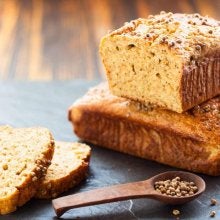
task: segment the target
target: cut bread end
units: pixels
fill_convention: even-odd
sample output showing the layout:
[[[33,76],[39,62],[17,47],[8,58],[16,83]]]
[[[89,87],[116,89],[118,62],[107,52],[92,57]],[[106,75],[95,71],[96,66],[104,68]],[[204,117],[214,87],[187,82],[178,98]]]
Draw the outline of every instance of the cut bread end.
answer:
[[[2,126],[0,129],[0,214],[7,214],[16,210],[18,206],[22,206],[24,204],[33,197],[36,192],[36,189],[41,178],[44,176],[52,158],[54,149],[54,142],[51,134],[48,129],[44,128],[14,128],[7,126]]]
[[[38,188],[38,190],[34,197],[44,199],[55,198],[60,194],[75,186],[86,177],[87,172],[89,165],[90,151],[90,147],[84,144],[78,143],[55,142],[55,149],[54,156],[51,162],[52,162],[50,166],[47,171],[47,173],[45,177],[42,181]]]
[[[181,81],[183,69],[182,63],[182,59],[174,54],[175,53],[165,45],[161,46],[156,45],[152,46],[149,46],[144,39],[131,38],[119,35],[112,36],[108,36],[103,39],[100,45],[100,51],[103,62],[106,69],[106,72],[110,88],[113,94],[119,96],[146,103],[151,103],[159,105],[159,106],[179,112],[183,111],[181,96]]]

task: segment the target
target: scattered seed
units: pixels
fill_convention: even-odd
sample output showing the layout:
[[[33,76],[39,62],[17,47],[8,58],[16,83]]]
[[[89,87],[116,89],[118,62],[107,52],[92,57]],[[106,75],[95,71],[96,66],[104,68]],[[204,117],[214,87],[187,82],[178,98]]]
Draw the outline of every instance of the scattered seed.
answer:
[[[180,211],[176,209],[175,209],[172,211],[173,215],[178,216],[176,215],[180,215]]]
[[[211,211],[210,213],[210,217],[215,217],[216,213],[215,211]]]
[[[217,200],[213,198],[210,200],[212,206],[216,205],[217,204]]]

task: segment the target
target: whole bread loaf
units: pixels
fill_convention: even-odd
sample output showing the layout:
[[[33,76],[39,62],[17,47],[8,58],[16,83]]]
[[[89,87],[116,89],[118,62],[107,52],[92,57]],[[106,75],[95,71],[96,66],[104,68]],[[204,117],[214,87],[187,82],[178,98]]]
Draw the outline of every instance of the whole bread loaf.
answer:
[[[151,105],[145,105],[112,95],[105,83],[92,89],[83,97],[75,102],[69,109],[69,119],[73,124],[75,133],[82,139],[97,145],[133,155],[155,161],[172,166],[215,176],[220,174],[220,96],[212,99],[201,105],[195,107],[189,111],[181,114],[168,110],[161,109]]]
[[[21,206],[24,204],[31,198],[35,195],[38,186],[41,178],[44,176],[52,158],[54,149],[54,142],[51,134],[48,129],[44,128],[14,128],[7,126],[1,126],[0,129],[0,214],[6,214],[16,210],[17,206]]]
[[[35,195],[36,198],[46,199],[55,198],[60,194],[73,187],[80,183],[86,176],[89,165],[90,151],[91,151],[90,147],[85,144],[79,143],[75,143],[61,142],[55,141],[55,149],[53,158],[45,176],[42,181],[39,185],[37,191]]]
[[[161,12],[161,15],[150,16],[146,19],[137,19],[125,24],[123,27],[109,34],[103,38],[100,44],[100,54],[105,67],[110,89],[114,95],[120,96],[145,103],[151,103],[156,104],[168,109],[181,113],[219,94],[220,94],[220,79],[219,75],[220,69],[220,22],[211,18],[202,16],[198,14],[176,14]]]

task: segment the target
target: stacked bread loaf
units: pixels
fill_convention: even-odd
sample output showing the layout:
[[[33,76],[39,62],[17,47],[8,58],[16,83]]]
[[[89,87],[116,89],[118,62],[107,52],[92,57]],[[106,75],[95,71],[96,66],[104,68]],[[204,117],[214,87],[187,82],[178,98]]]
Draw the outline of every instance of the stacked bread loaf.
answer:
[[[220,95],[220,48],[220,22],[211,18],[202,16],[198,14],[175,14],[162,12],[158,15],[150,16],[146,19],[138,19],[127,23],[121,28],[109,34],[102,39],[100,46],[100,54],[106,70],[108,84],[103,84],[92,89],[82,98],[78,100],[70,107],[69,118],[73,124],[75,133],[81,138],[92,143],[105,147],[172,166],[211,175],[220,175]]]
[[[52,198],[56,196],[79,183],[83,179],[85,178],[89,162],[90,148],[84,144],[74,143],[54,142],[53,138],[49,130],[45,128],[14,128],[7,126],[1,126],[0,129],[0,215],[9,213],[15,211],[19,205],[20,207],[33,197],[42,198]]]

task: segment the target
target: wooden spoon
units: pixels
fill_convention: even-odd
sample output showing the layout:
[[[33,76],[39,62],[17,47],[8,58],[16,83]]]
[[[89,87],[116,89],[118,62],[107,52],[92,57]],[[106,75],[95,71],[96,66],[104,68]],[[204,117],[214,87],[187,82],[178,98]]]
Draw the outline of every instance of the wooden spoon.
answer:
[[[198,197],[202,193],[204,192],[206,185],[203,179],[196,175],[188,172],[176,171],[170,171],[168,172],[162,173],[152,177],[148,180],[130,183],[110,186],[85,192],[80,193],[58,198],[53,200],[52,203],[57,216],[59,217],[64,214],[67,210],[75,208],[94,205],[113,202],[131,199],[144,198],[149,198],[153,199],[158,200],[165,203],[174,205],[181,204],[188,202]],[[183,180],[195,183],[199,190],[194,194],[190,196],[179,197],[175,197],[162,194],[156,191],[153,184],[157,181],[170,179],[174,178],[178,176]]]

